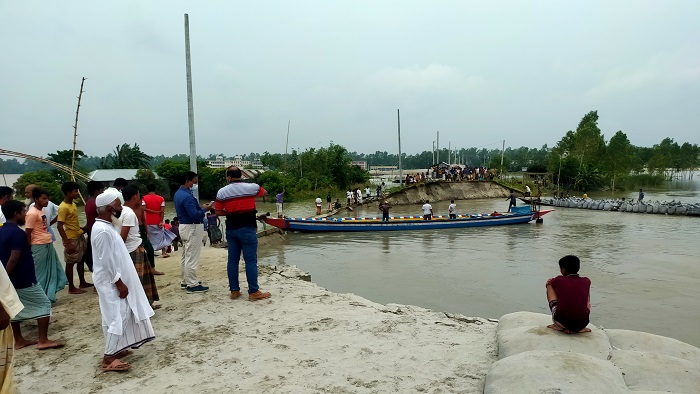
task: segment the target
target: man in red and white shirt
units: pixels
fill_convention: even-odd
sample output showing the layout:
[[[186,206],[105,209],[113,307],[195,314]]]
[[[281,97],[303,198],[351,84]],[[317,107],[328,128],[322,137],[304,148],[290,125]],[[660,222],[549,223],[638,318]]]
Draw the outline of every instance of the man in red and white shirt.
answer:
[[[246,276],[248,284],[248,297],[251,302],[271,297],[271,293],[259,291],[258,280],[257,251],[258,242],[257,235],[256,198],[264,196],[267,192],[260,185],[253,183],[244,183],[241,178],[242,174],[238,167],[232,166],[227,169],[227,179],[230,183],[218,191],[214,207],[217,215],[221,217],[226,217],[226,237],[228,244],[228,262],[227,269],[231,294],[230,299],[236,299],[240,297],[239,271],[238,267],[242,251],[245,264]]]

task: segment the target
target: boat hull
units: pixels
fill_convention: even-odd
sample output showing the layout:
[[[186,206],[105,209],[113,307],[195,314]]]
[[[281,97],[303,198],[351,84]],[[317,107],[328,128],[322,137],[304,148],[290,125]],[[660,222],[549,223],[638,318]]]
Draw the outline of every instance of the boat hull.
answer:
[[[496,216],[477,215],[471,216],[461,216],[456,219],[449,219],[442,216],[429,220],[423,220],[416,216],[400,217],[393,217],[388,221],[384,222],[379,218],[311,218],[288,219],[271,218],[265,219],[266,223],[289,231],[312,232],[347,232],[372,231],[428,230],[493,226],[519,224],[527,223],[544,215],[550,211],[542,211],[519,214],[507,214]]]

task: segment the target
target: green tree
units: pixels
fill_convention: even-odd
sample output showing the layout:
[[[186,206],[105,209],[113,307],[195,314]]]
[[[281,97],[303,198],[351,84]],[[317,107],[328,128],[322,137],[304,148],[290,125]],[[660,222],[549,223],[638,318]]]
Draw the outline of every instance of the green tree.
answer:
[[[599,188],[602,182],[602,177],[600,173],[597,168],[587,165],[583,165],[579,170],[576,176],[575,180],[575,184],[578,190],[585,191],[597,189]]]
[[[73,156],[73,150],[57,150],[56,153],[49,153],[46,158],[52,161],[66,166],[71,168]],[[85,153],[81,150],[75,150],[75,160],[76,164],[86,157]]]
[[[634,148],[624,132],[618,131],[610,140],[605,149],[605,153],[601,163],[602,173],[610,179],[612,190],[615,190],[616,181],[621,180],[628,176],[634,165]]]
[[[153,171],[149,169],[139,169],[136,174],[134,180],[131,182],[138,187],[142,195],[147,193],[147,185],[153,183],[156,187],[156,193],[163,196],[170,196],[170,190],[168,184],[163,179],[159,179]]]
[[[653,150],[653,154],[647,164],[648,171],[653,174],[663,175],[664,177],[668,177],[670,172],[672,177],[673,170],[677,168],[678,164],[677,162],[680,155],[680,147],[670,138],[664,138],[660,144],[654,145]]]
[[[105,157],[101,164],[102,168],[116,168],[129,169],[150,168],[150,164],[152,157],[142,152],[137,142],[133,147],[126,143],[117,146],[114,151]]]
[[[597,124],[598,116],[597,111],[591,111],[582,118],[576,131],[573,135],[572,146],[570,149],[570,153],[579,158],[580,168],[585,164],[594,165],[599,159],[605,147],[604,138]]]
[[[168,195],[172,197],[180,185],[180,175],[190,170],[189,169],[189,161],[179,161],[167,159],[156,166],[155,171],[165,182],[169,191]]]
[[[13,186],[17,194],[22,195],[27,185],[33,184],[44,189],[49,193],[51,201],[57,204],[60,204],[64,197],[61,191],[61,182],[52,171],[46,170],[38,170],[40,171],[26,172],[20,176]]]
[[[200,199],[215,199],[217,193],[220,188],[226,185],[226,169],[220,168],[215,169],[207,166],[206,162],[202,161],[198,161],[198,171],[199,193]]]

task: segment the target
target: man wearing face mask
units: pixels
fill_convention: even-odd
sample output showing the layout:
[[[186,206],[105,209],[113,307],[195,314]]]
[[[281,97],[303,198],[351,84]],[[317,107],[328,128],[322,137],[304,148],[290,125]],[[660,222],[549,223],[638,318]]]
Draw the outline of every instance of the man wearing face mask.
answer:
[[[180,237],[183,243],[183,250],[181,260],[181,267],[182,277],[181,288],[186,290],[189,293],[203,293],[208,291],[208,287],[202,286],[197,277],[197,268],[199,260],[201,248],[201,241],[204,233],[203,222],[206,212],[211,208],[209,204],[204,204],[200,206],[192,192],[197,189],[198,175],[191,170],[181,175],[180,187],[174,196],[174,204],[180,223],[179,229],[180,233]]]

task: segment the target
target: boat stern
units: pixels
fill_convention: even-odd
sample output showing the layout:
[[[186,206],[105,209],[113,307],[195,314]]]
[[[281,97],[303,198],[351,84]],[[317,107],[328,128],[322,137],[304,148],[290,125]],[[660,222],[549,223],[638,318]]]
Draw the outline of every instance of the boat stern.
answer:
[[[288,224],[287,220],[283,218],[278,218],[266,217],[262,219],[265,223],[278,228],[287,230],[286,229],[288,228]]]

